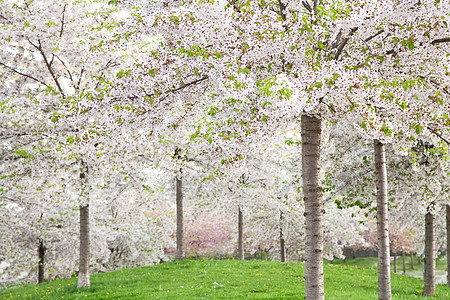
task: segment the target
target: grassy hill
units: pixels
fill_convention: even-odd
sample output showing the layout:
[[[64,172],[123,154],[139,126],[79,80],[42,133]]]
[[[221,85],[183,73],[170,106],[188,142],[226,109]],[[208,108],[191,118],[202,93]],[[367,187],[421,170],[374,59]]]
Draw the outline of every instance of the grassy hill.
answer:
[[[258,260],[244,261],[227,260],[219,261],[189,261],[170,262],[154,266],[132,269],[126,269],[114,272],[95,274],[91,276],[91,289],[76,290],[76,278],[63,279],[37,285],[22,286],[0,291],[0,300],[14,299],[302,299],[304,295],[304,263],[283,263],[272,261],[262,261]],[[377,270],[373,267],[361,267],[344,264],[324,265],[326,299],[377,299]],[[437,296],[426,298],[421,296],[422,290],[422,280],[412,277],[392,274],[392,293],[394,299],[449,299],[450,289],[445,285],[437,285]]]

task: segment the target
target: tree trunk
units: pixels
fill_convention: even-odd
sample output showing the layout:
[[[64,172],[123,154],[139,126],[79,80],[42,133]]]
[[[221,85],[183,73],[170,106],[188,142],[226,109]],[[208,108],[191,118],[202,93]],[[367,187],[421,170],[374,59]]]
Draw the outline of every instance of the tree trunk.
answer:
[[[38,255],[39,259],[38,268],[38,283],[43,283],[44,281],[44,269],[45,257],[45,253],[46,249],[44,245],[43,239],[39,238],[39,242]]]
[[[425,260],[424,279],[423,296],[430,296],[435,294],[435,249],[434,226],[435,215],[429,212],[425,216]]]
[[[243,236],[243,217],[242,212],[240,206],[238,208],[238,248],[237,259],[240,260],[244,260],[244,255]]]
[[[305,265],[305,299],[310,300],[324,300],[324,294],[323,257],[323,215],[325,212],[323,206],[323,195],[320,174],[320,151],[321,129],[321,120],[315,117],[301,115],[301,122],[302,148],[302,172],[304,193],[305,209],[305,221],[306,225],[305,236],[305,244],[306,248],[305,255],[306,260]]]
[[[450,205],[446,205],[446,217],[447,243],[447,286],[449,286],[450,288]]]
[[[414,255],[413,251],[410,252],[411,262],[411,269],[414,270]]]
[[[286,255],[285,244],[285,240],[283,236],[283,232],[282,228],[283,224],[283,214],[284,213],[280,212],[280,261],[282,262],[286,262]]]
[[[176,207],[177,225],[176,238],[177,246],[177,250],[176,259],[179,260],[183,260],[185,255],[184,246],[184,233],[183,206],[183,201],[182,182],[182,178],[178,178],[178,175],[176,178]]]
[[[90,242],[89,221],[89,204],[84,206],[80,206],[80,237],[79,266],[78,283],[77,288],[83,288],[90,287],[90,274],[89,270],[90,252],[89,246]]]
[[[397,254],[398,253],[394,252],[394,273],[397,273]]]
[[[392,299],[391,290],[390,265],[389,231],[388,228],[388,214],[387,191],[387,175],[386,168],[385,149],[384,144],[375,139],[374,144],[376,177],[377,191],[377,228],[378,250],[378,296],[380,300],[388,300]]]
[[[420,266],[421,262],[421,258],[419,254],[418,256],[418,263]]]
[[[406,272],[406,261],[405,263],[406,258],[405,251],[402,252],[403,262],[403,274],[407,273]]]

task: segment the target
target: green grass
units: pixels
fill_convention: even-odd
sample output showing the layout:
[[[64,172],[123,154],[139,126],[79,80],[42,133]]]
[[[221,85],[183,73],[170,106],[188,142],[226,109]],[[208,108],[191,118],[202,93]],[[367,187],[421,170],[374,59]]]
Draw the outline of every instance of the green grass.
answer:
[[[304,297],[304,265],[300,263],[283,263],[271,261],[267,262],[258,260],[246,261],[225,260],[221,261],[189,261],[170,262],[154,266],[91,275],[91,288],[80,290],[76,289],[76,278],[63,279],[37,285],[16,287],[0,291],[0,300],[14,299],[300,299]],[[377,269],[372,267],[359,267],[350,265],[351,260],[347,260],[347,264],[324,264],[326,299],[377,299]],[[422,290],[422,280],[412,277],[392,274],[392,289],[393,299],[429,299],[421,296]],[[437,296],[432,299],[446,299],[450,293],[450,288],[444,285],[437,285]]]
[[[334,259],[333,262],[334,265],[342,265],[353,266],[363,268],[376,268],[377,266],[377,257],[357,257],[359,258],[351,259],[346,259],[345,263],[343,260],[339,259]]]
[[[345,264],[343,260],[337,259],[333,259],[333,264],[337,265],[341,265],[343,264],[351,266],[363,267],[370,268],[372,267],[377,268],[377,257],[359,257],[354,259],[347,259]],[[417,262],[417,257],[415,257],[414,262],[414,269],[411,269],[410,256],[406,254],[405,261],[405,275],[411,276],[422,279],[423,275],[422,264],[419,265]],[[445,256],[440,255],[436,261],[436,282],[446,282],[445,277],[447,269],[447,261],[442,259]],[[402,256],[399,256],[397,262],[397,274],[403,274],[403,260]],[[391,271],[394,271],[394,263],[395,262],[391,261]]]

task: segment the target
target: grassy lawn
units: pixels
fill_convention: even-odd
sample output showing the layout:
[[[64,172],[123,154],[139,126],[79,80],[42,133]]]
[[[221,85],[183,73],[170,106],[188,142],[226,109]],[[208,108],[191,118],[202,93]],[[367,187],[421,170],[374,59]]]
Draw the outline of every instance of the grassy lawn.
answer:
[[[377,268],[377,257],[358,257],[360,258],[350,259],[352,258],[346,260],[345,265],[351,266],[371,268],[372,267]],[[410,257],[408,254],[405,258],[406,271],[404,275],[412,276],[418,278],[423,279],[423,273],[422,264],[419,265],[417,262],[417,258],[415,255],[414,262],[414,269],[411,269]],[[436,282],[446,282],[447,261],[442,259],[444,255],[440,255],[436,261]],[[403,259],[401,255],[397,259],[397,274],[403,274]],[[340,265],[344,264],[343,260],[336,259],[332,261],[334,265]],[[394,263],[395,262],[391,261],[391,271],[395,270],[394,269]]]
[[[304,265],[300,263],[283,263],[271,261],[267,262],[258,260],[244,261],[227,260],[221,261],[195,261],[190,260],[179,262],[170,262],[154,266],[91,275],[91,289],[76,290],[76,278],[69,278],[41,284],[11,288],[0,292],[0,300],[14,299],[300,299],[304,297]],[[358,267],[350,264],[350,260],[345,264],[339,264],[336,260],[334,265],[324,264],[326,299],[377,299],[377,270],[373,267]],[[392,274],[392,291],[394,299],[428,299],[421,296],[422,288],[422,280],[413,277]],[[450,299],[450,288],[444,285],[437,285],[437,296],[429,299]]]

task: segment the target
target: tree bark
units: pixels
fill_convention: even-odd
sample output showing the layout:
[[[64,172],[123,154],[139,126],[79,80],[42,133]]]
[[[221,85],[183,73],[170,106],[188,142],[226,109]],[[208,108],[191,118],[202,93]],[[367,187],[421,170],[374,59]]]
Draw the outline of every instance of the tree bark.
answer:
[[[237,259],[240,260],[244,260],[244,255],[243,236],[243,217],[242,212],[240,206],[238,208],[238,248]]]
[[[447,237],[447,251],[446,249],[447,255],[447,286],[449,286],[450,288],[450,205],[446,205],[446,227],[447,233],[446,231]]]
[[[385,149],[384,144],[375,139],[374,144],[376,177],[377,191],[377,228],[378,250],[378,296],[380,300],[392,300],[391,289],[390,266],[389,230],[388,229],[388,214],[387,191],[387,177],[386,166]]]
[[[406,258],[405,251],[402,252],[403,262],[403,274],[407,273],[406,272],[406,261],[405,263]]]
[[[435,294],[435,249],[434,226],[435,215],[429,212],[425,216],[425,260],[424,279],[423,296],[430,296]]]
[[[394,273],[397,273],[397,254],[398,253],[394,252]]]
[[[283,214],[284,213],[280,212],[280,261],[282,262],[286,262],[286,253],[285,244],[285,240],[283,236],[283,232],[282,228],[283,224]]]
[[[39,259],[38,268],[38,283],[42,283],[45,281],[44,278],[44,274],[45,254],[46,248],[45,248],[43,239],[39,238],[39,242],[38,255]]]
[[[89,221],[89,204],[84,206],[80,206],[80,237],[79,266],[78,283],[77,288],[83,288],[90,287],[90,274],[89,270],[90,252],[89,246],[90,242]]]
[[[411,269],[414,270],[414,255],[413,251],[410,252],[411,262]]]
[[[305,265],[305,299],[310,300],[324,300],[324,294],[323,257],[323,216],[325,212],[323,206],[323,195],[320,174],[320,152],[321,128],[321,120],[315,117],[301,115],[301,122],[302,148],[302,172],[304,193],[306,230],[305,235],[305,244],[306,248],[305,255],[306,260]]]
[[[184,233],[183,206],[183,201],[182,182],[182,178],[178,178],[178,175],[176,178],[176,207],[177,225],[176,238],[177,246],[177,250],[176,259],[179,260],[183,260],[185,256],[184,245]]]

